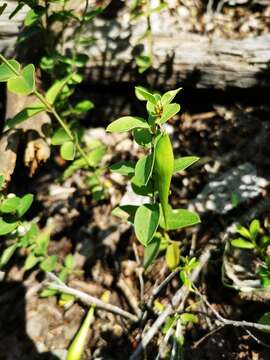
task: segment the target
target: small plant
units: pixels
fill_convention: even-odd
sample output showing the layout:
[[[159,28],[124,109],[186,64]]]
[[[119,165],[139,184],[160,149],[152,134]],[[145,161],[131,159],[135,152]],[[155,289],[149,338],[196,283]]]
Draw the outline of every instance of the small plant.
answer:
[[[24,220],[24,216],[30,208],[33,201],[33,194],[27,194],[22,197],[19,197],[12,193],[5,196],[1,191],[0,193],[0,236],[4,236],[9,238],[8,242],[9,246],[5,249],[1,256],[0,261],[0,266],[2,267],[7,264],[10,259],[18,248],[24,248],[28,247],[32,237],[36,231],[36,226]],[[0,176],[0,192],[4,184],[4,180],[3,176]]]
[[[270,257],[267,250],[270,244],[270,236],[265,235],[260,223],[256,218],[250,223],[249,227],[238,225],[236,231],[240,236],[230,241],[232,246],[238,248],[255,251],[261,260],[263,264],[259,267],[258,272],[263,286],[266,287],[270,285]]]
[[[48,271],[59,270],[61,279],[63,282],[72,270],[74,265],[72,255],[68,255],[65,260],[63,265],[59,264],[58,261],[57,255],[48,255],[48,247],[50,239],[51,228],[49,225],[40,231],[35,220],[29,221],[24,219],[25,214],[27,213],[31,206],[33,201],[33,194],[27,194],[22,197],[17,196],[14,194],[5,195],[0,192],[0,236],[5,238],[8,245],[0,257],[0,267],[3,268],[10,260],[16,251],[20,251],[25,255],[24,270],[27,271],[38,265],[40,269],[46,272]],[[3,176],[0,176],[0,191],[4,182]]]
[[[152,263],[161,250],[166,250],[166,260],[170,269],[176,268],[179,264],[180,255],[179,242],[170,240],[168,232],[172,230],[182,229],[199,223],[200,219],[196,213],[183,209],[172,209],[169,203],[170,185],[173,174],[185,169],[197,161],[197,157],[191,156],[174,159],[174,155],[170,138],[165,129],[165,123],[180,111],[180,105],[172,102],[180,89],[169,91],[162,95],[156,92],[152,92],[142,87],[136,87],[135,92],[138,99],[146,102],[147,118],[135,116],[124,116],[112,122],[106,129],[110,132],[117,132],[132,131],[134,141],[145,149],[146,154],[136,162],[124,161],[111,166],[111,171],[125,175],[130,178],[132,188],[135,194],[149,198],[140,206],[130,205],[120,206],[113,210],[113,214],[132,223],[138,240],[145,247],[144,258],[144,264],[145,270]]]
[[[147,24],[145,32],[137,39],[137,43],[139,44],[144,41],[144,50],[140,54],[135,57],[135,60],[139,73],[143,73],[152,66],[153,60],[153,40],[151,20],[151,14],[162,12],[161,11],[168,6],[165,1],[161,1],[161,2],[158,6],[154,7],[151,6],[151,0],[133,0],[131,3],[130,10],[131,16],[131,20],[137,20],[141,18],[145,18]]]

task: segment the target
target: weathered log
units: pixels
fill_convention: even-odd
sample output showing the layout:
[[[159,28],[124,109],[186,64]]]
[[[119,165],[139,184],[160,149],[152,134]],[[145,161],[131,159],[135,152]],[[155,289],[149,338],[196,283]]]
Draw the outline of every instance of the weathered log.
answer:
[[[4,51],[10,53],[12,50],[16,41],[17,36],[19,32],[26,14],[29,9],[26,5],[10,20],[9,17],[15,9],[18,4],[18,1],[12,0],[7,1],[0,1],[0,6],[6,3],[7,5],[3,13],[0,17],[0,51],[2,52]]]
[[[245,88],[270,86],[270,34],[252,38],[245,38],[240,40],[219,38],[196,34],[175,32],[172,35],[153,30],[153,54],[154,66],[147,74],[149,82],[153,85],[172,87],[181,84],[199,88],[218,88],[223,89],[228,87]],[[112,22],[94,33],[100,39],[94,48],[89,49],[90,60],[89,71],[92,79],[101,82],[121,82],[136,81],[138,77],[134,64],[131,44],[134,43],[134,34],[138,34],[138,28],[134,27],[126,28],[120,23]]]
[[[237,40],[213,37],[205,35],[186,33],[181,32],[173,26],[172,19],[165,15],[160,14],[152,18],[153,46],[153,54],[154,64],[153,69],[147,72],[148,81],[154,86],[160,86],[173,87],[179,84],[200,88],[221,88],[234,87],[238,88],[265,87],[270,85],[270,34],[263,35],[258,37],[250,37]],[[94,35],[98,40],[94,46],[89,47],[88,51],[90,58],[88,71],[92,81],[96,81],[100,83],[138,81],[138,74],[134,62],[134,46],[147,27],[145,21],[131,23],[127,16],[119,16],[115,20],[97,18],[84,35]],[[0,40],[0,51],[8,44],[8,36],[14,35],[19,28],[18,24],[22,19],[27,8],[25,6],[20,14],[5,27],[6,43]],[[6,24],[6,18],[0,18],[0,31],[3,32],[2,22]],[[10,7],[17,2],[9,1]],[[67,43],[68,47],[73,45]]]

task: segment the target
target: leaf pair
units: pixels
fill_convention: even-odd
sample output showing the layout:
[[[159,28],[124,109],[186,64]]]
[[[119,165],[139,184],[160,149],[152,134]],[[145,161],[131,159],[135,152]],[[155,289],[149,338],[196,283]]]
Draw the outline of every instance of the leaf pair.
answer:
[[[35,91],[35,69],[33,64],[26,65],[22,70],[19,63],[15,60],[8,60],[7,62],[0,65],[0,82],[7,82],[7,86],[9,91],[17,94],[27,96]]]

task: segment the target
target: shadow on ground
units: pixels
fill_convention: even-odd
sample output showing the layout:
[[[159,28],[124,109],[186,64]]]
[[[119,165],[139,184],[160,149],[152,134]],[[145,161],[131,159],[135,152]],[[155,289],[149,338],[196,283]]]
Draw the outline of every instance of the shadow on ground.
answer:
[[[25,299],[26,289],[20,282],[0,282],[0,360],[59,360],[58,357],[49,352],[39,352],[34,343],[28,336],[26,332],[26,322],[25,309],[26,303]]]

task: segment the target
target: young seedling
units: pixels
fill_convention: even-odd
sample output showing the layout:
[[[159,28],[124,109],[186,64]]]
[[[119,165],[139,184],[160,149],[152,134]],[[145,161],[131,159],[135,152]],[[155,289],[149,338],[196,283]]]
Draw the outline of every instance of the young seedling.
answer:
[[[151,67],[153,62],[153,38],[151,20],[151,15],[155,13],[159,13],[160,12],[167,7],[167,3],[163,1],[157,6],[152,6],[151,0],[135,0],[131,2],[130,10],[131,16],[131,20],[135,19],[146,18],[146,28],[145,32],[141,35],[137,41],[138,44],[144,41],[144,47],[147,48],[134,58],[139,72],[141,74]]]
[[[252,250],[256,252],[257,256],[259,256],[263,262],[261,266],[259,267],[258,272],[263,286],[266,287],[270,285],[270,257],[268,254],[267,250],[270,244],[270,236],[263,234],[263,230],[260,223],[256,218],[250,223],[249,227],[245,227],[238,224],[236,231],[240,236],[232,240],[231,241],[231,245],[234,247],[247,250]]]
[[[180,256],[179,243],[171,241],[168,234],[169,230],[175,230],[198,224],[200,220],[198,214],[184,209],[172,209],[169,203],[170,184],[173,174],[183,170],[196,162],[198,158],[194,156],[183,157],[175,159],[170,138],[165,128],[164,124],[180,111],[180,105],[172,102],[180,89],[169,91],[162,95],[156,92],[152,92],[142,87],[135,87],[135,93],[138,99],[146,102],[146,108],[148,115],[146,119],[138,116],[124,116],[112,122],[107,128],[107,132],[117,132],[132,131],[134,141],[145,149],[146,154],[136,162],[124,161],[111,166],[111,171],[126,175],[130,178],[133,191],[140,196],[147,196],[149,200],[140,206],[132,205],[120,206],[113,210],[113,214],[132,223],[138,240],[145,247],[144,260],[145,270],[154,261],[160,250],[167,249],[166,258],[168,266],[172,269],[178,267]]]
[[[146,49],[136,56],[135,60],[139,73],[143,73],[152,66],[153,60],[153,40],[151,20],[151,15],[160,12],[167,7],[167,3],[163,1],[158,5],[153,7],[151,4],[151,0],[133,0],[131,3],[130,10],[131,16],[131,20],[136,20],[141,18],[145,18],[147,26],[145,32],[141,35],[137,41],[138,44],[143,41]]]

